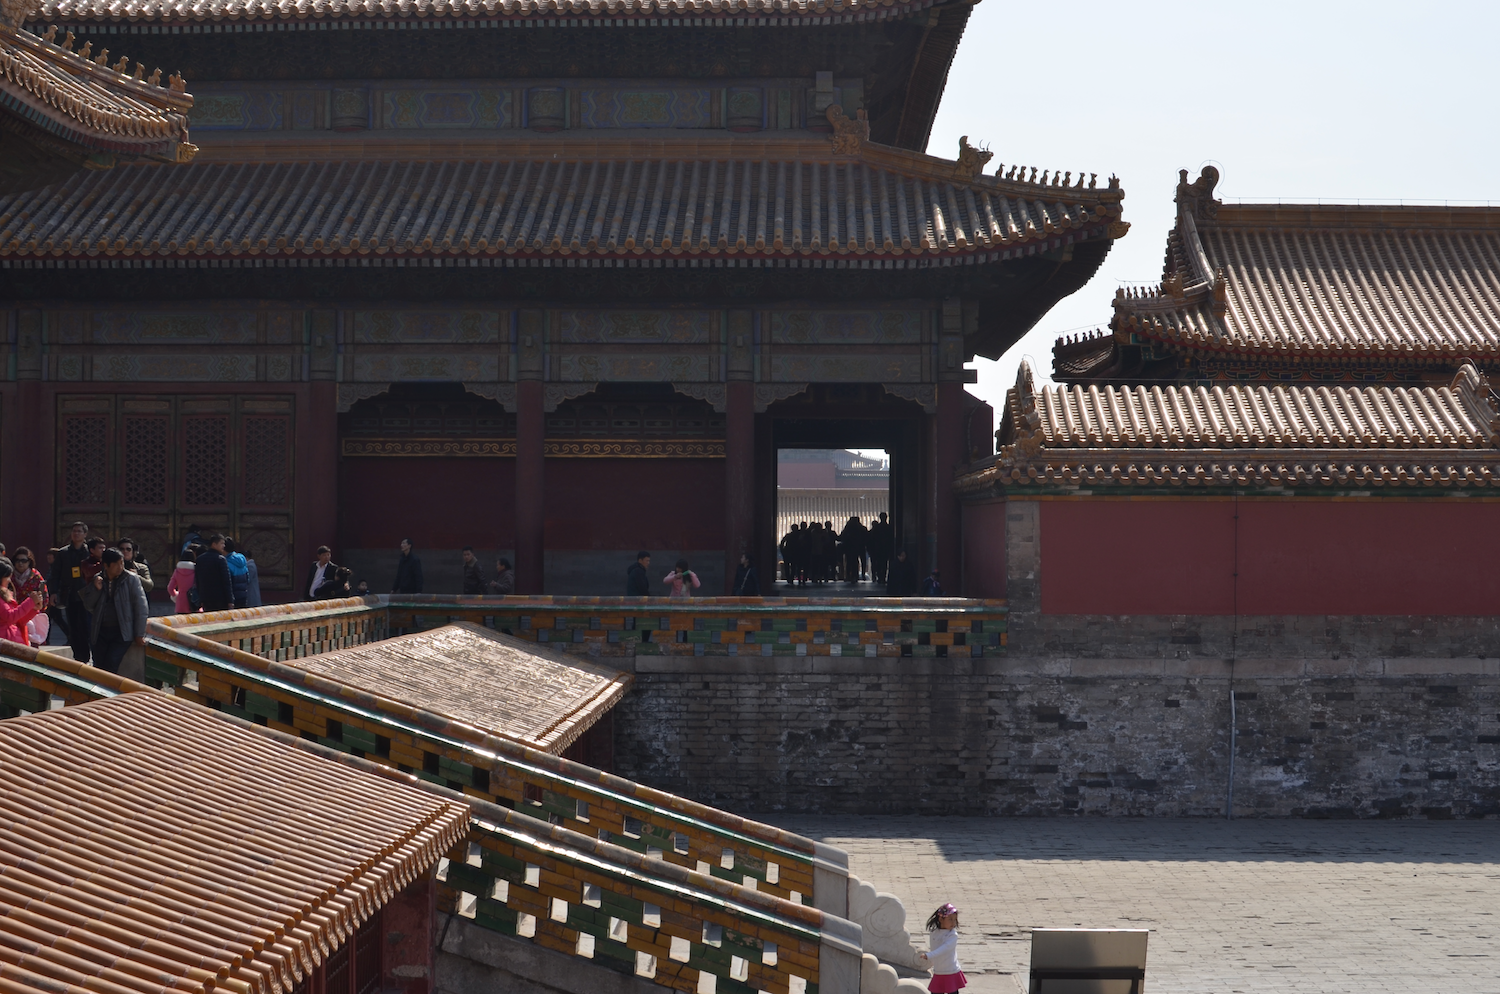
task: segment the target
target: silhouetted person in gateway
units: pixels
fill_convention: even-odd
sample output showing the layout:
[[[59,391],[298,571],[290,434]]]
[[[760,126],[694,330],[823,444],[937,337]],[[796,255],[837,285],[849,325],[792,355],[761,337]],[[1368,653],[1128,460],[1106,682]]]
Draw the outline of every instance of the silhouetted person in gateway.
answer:
[[[858,583],[866,547],[868,532],[857,516],[851,516],[840,535],[840,549],[843,565],[843,575],[846,582],[853,584]]]
[[[914,566],[908,558],[906,553],[903,549],[897,555],[896,559],[890,564],[889,577],[887,585],[887,595],[901,597],[917,595],[917,580]]]
[[[831,556],[825,542],[825,535],[823,527],[820,523],[814,521],[804,533],[807,552],[805,563],[806,576],[815,584],[820,584],[825,581]]]
[[[780,542],[778,547],[784,567],[784,579],[791,584],[797,580],[797,567],[795,553],[795,546],[800,540],[799,535],[800,527],[795,522]]]
[[[892,525],[888,522],[886,513],[882,512],[877,520],[869,528],[866,542],[871,564],[871,581],[878,583],[885,583],[894,542]]]

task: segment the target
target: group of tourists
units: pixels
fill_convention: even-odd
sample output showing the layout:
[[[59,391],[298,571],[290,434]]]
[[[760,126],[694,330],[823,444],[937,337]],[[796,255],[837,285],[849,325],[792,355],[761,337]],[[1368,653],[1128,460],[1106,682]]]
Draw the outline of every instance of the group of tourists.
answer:
[[[91,532],[87,522],[75,521],[69,527],[69,543],[46,551],[44,563],[25,545],[9,553],[0,543],[0,639],[34,647],[66,641],[75,660],[117,673],[131,652],[143,659],[146,625],[150,612],[146,596],[155,588],[155,577],[137,542],[123,537],[112,544]],[[182,544],[182,555],[166,586],[178,613],[259,605],[259,581],[253,558],[234,549],[233,541],[222,535],[202,536],[194,530]]]
[[[352,569],[334,563],[329,546],[319,546],[299,595],[301,599],[316,600],[368,595],[375,592],[366,579],[354,580]],[[515,593],[515,572],[510,559],[502,556],[496,560],[494,575],[487,576],[471,545],[461,549],[462,586],[460,592],[465,595],[506,595]],[[390,594],[420,594],[425,592],[425,579],[422,559],[417,555],[412,538],[403,538],[399,544],[399,554],[395,574],[389,588]]]
[[[835,531],[832,521],[795,524],[778,545],[783,567],[782,578],[799,586],[816,585],[841,580],[852,585],[864,580],[886,585],[894,546],[894,531],[884,511],[867,528],[857,516],[851,516],[840,531]]]
[[[175,567],[167,589],[177,613],[182,614],[262,606],[258,567],[250,550],[240,551],[232,538],[219,533],[203,534],[193,532],[184,539],[179,560]]]

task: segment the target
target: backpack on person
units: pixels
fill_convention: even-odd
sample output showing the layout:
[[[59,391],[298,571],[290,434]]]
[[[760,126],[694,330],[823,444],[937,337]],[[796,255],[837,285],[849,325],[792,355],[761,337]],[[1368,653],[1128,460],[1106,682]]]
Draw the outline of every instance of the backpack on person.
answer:
[[[246,606],[249,590],[249,567],[245,556],[237,552],[231,552],[226,556],[231,582],[231,590],[234,606],[238,608]]]

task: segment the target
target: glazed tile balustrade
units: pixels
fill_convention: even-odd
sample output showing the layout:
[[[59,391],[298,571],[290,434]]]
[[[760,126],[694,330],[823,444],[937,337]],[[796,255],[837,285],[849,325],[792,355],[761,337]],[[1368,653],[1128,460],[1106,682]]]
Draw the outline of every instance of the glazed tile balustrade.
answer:
[[[378,641],[388,636],[387,612],[377,598],[349,598],[311,603],[299,603],[233,611],[169,616],[152,619],[152,624],[174,631],[190,630],[196,635],[274,661],[284,661]]]
[[[139,683],[67,658],[11,642],[0,640],[0,719],[55,709],[145,688]]]
[[[305,603],[239,611],[167,617],[154,622],[281,662],[457,621],[467,621],[558,648],[601,656],[668,655],[712,655],[918,657],[1001,656],[1006,643],[1006,608],[1003,601],[948,598],[697,598],[685,601],[656,598],[542,596],[500,597],[425,595],[384,596],[323,602],[316,609]]]
[[[394,595],[386,597],[392,634],[462,620],[504,630],[524,639],[598,656],[674,655],[709,655],[917,657],[992,656],[1004,654],[1007,610],[1003,601],[948,598],[696,598],[684,601],[664,598],[593,597],[456,597],[437,595]]]
[[[178,694],[246,719],[385,764],[595,837],[606,832],[615,844],[783,898],[839,909],[848,871],[835,854],[814,842],[527,747],[441,715],[333,682],[295,665],[296,657],[370,641],[385,630],[380,608],[352,598],[312,609],[304,604],[152,620],[148,680],[173,687]],[[243,644],[263,649],[264,657],[238,647]]]
[[[549,826],[485,804],[476,809],[468,843],[453,850],[439,869],[439,909],[490,930],[529,939],[546,948],[591,959],[598,965],[681,991],[816,993],[829,946],[834,956],[861,957],[858,927],[815,910],[619,848],[563,828]]]

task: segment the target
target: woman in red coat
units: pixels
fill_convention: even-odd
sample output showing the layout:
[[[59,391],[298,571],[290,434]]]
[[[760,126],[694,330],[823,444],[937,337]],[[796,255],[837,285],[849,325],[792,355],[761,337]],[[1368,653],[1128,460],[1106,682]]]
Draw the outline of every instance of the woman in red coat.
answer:
[[[42,609],[42,594],[38,591],[19,600],[13,587],[14,569],[8,562],[0,562],[0,638],[24,645],[30,645],[26,632],[26,623]]]

